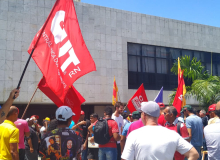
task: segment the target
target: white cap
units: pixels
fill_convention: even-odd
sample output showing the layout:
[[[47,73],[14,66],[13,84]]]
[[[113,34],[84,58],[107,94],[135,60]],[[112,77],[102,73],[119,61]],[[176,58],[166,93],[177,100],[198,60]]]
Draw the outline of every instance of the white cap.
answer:
[[[156,102],[152,101],[147,101],[149,102],[142,102],[141,105],[141,111],[142,111],[147,114],[153,117],[159,117],[160,113],[160,108],[158,104]]]
[[[56,119],[60,121],[65,121],[74,115],[75,115],[72,111],[70,107],[66,106],[63,106],[59,107],[56,111]]]
[[[33,120],[32,118],[27,118],[26,120],[27,122]]]

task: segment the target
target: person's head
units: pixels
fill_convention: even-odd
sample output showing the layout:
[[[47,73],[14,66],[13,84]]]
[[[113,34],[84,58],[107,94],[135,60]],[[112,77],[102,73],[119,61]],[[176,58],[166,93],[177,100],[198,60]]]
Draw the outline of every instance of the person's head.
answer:
[[[115,106],[115,110],[118,114],[122,114],[124,109],[124,107],[123,103],[119,102],[116,102],[114,108]]]
[[[204,110],[200,110],[199,115],[201,117],[205,117],[206,115],[206,111]]]
[[[96,113],[94,113],[90,115],[90,119],[91,123],[93,123],[97,121],[98,119],[98,114]]]
[[[28,124],[28,126],[32,126],[34,123],[34,122],[33,118],[27,118],[26,120]]]
[[[106,107],[104,110],[104,114],[105,118],[106,116],[110,116],[111,117],[113,112],[111,107]]]
[[[163,103],[159,102],[160,103],[156,103],[159,105],[160,109],[160,114],[163,114],[163,110],[165,109],[165,105]]]
[[[219,117],[220,119],[220,100],[216,105],[215,115]]]
[[[139,111],[135,111],[133,112],[132,113],[132,117],[131,115],[133,122],[135,120],[139,120],[141,117],[141,115]]]
[[[55,143],[55,137],[51,137],[50,136],[49,141],[51,145]]]
[[[186,105],[182,108],[184,108],[184,114],[187,116],[189,116],[190,113],[193,113],[193,109],[191,105]]]
[[[159,106],[156,102],[150,101],[146,102],[142,102],[141,105],[141,119],[144,125],[151,124],[157,124],[158,118],[160,115],[160,110]]]
[[[34,123],[38,123],[39,116],[37,115],[33,115],[29,118],[33,118],[32,119]]]
[[[60,126],[65,127],[69,127],[71,123],[72,117],[72,116],[76,116],[75,115],[72,111],[70,107],[66,106],[63,106],[59,107],[56,111],[56,118],[58,122],[58,127]]]
[[[52,119],[49,124],[49,125],[47,129],[47,131],[51,131],[57,128],[58,124],[58,123],[57,119]]]
[[[73,144],[72,140],[68,140],[67,143],[67,149],[71,150],[69,149],[71,149]]]
[[[177,116],[177,111],[175,107],[173,106],[167,106],[164,110],[164,116],[165,120],[169,122],[171,124],[174,122]]]
[[[19,109],[15,106],[11,106],[8,113],[6,117],[6,119],[11,121],[14,122],[18,119]]]
[[[216,108],[216,104],[213,104],[209,106],[208,111],[210,118],[214,118],[216,116],[215,113]]]
[[[79,120],[82,121],[84,120],[85,116],[85,114],[83,110],[81,110],[80,116]]]
[[[200,117],[200,111],[202,110],[197,110],[196,113],[196,115]]]
[[[128,116],[127,112],[124,111],[122,114],[123,119],[126,119]]]
[[[43,119],[43,123],[44,127],[46,125],[46,121],[49,125],[50,119],[49,117],[45,117],[47,118]]]

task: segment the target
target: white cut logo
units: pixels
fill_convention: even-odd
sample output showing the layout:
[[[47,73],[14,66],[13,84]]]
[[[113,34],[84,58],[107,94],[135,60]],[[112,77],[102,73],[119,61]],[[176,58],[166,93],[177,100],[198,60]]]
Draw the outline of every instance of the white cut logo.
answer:
[[[143,102],[143,98],[140,94],[139,98],[138,96],[134,97],[131,101],[132,101],[132,103],[136,109],[138,111],[139,111],[141,107],[141,103]]]
[[[65,30],[64,31],[64,26],[61,26],[62,22],[64,22],[65,16],[65,12],[63,11],[57,11],[52,21],[51,27],[51,31],[54,37],[54,41],[56,45],[57,44],[63,41],[67,36],[67,34]],[[72,62],[75,66],[77,66],[77,70],[80,71],[80,69],[77,65],[80,63],[80,62],[75,53],[74,48],[73,48],[71,43],[70,40],[67,40],[67,41],[64,45],[59,48],[59,57],[61,57],[68,53],[69,53],[69,56],[64,62],[61,66],[61,69],[63,73]],[[75,72],[71,71],[69,74],[70,77],[73,77],[70,75],[77,73],[74,69]]]

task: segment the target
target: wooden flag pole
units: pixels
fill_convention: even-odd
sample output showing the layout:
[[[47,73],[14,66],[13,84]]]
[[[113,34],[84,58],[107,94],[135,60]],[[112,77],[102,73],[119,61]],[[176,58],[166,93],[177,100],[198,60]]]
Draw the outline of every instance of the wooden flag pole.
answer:
[[[24,112],[21,118],[22,120],[24,116],[33,98],[38,88],[38,86],[37,86],[29,102],[26,107]]]

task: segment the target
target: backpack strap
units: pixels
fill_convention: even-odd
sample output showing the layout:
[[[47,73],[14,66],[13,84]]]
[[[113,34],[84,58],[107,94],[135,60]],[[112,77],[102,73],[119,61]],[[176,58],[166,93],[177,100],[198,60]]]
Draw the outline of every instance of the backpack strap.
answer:
[[[177,124],[177,131],[181,137],[181,135],[180,129],[182,122],[178,121]]]
[[[107,126],[108,126],[108,122],[106,121],[110,120],[114,120],[115,119],[107,118],[109,119],[105,119]],[[105,132],[108,133],[108,127],[106,127],[107,131]],[[110,135],[110,140],[113,136],[113,132],[111,137]]]

